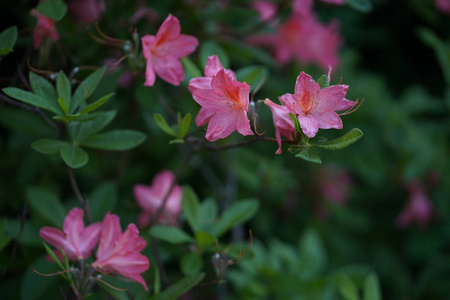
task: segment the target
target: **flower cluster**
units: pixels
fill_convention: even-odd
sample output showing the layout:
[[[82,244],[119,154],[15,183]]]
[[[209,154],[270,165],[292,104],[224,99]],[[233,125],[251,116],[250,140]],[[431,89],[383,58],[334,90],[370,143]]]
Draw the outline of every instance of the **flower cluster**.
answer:
[[[276,60],[283,64],[288,63],[291,59],[295,59],[306,64],[312,62],[318,64],[323,70],[327,69],[329,65],[336,67],[339,61],[338,56],[338,50],[342,43],[343,39],[339,33],[340,25],[337,20],[332,20],[330,24],[326,26],[319,21],[317,16],[312,9],[313,2],[300,0],[293,2],[292,14],[282,23],[275,28],[275,32],[271,34],[264,34],[258,35],[248,38],[249,43],[257,45],[265,46],[272,49]],[[339,0],[332,3],[338,4]]]
[[[146,246],[146,241],[139,236],[139,232],[135,224],[129,224],[127,230],[122,233],[119,217],[108,212],[102,222],[93,224],[85,227],[83,220],[83,210],[79,208],[73,208],[65,218],[62,231],[52,227],[45,227],[41,228],[39,234],[45,241],[56,248],[55,254],[61,256],[60,248],[64,251],[69,261],[77,261],[84,260],[90,257],[92,251],[98,244],[98,248],[96,252],[96,259],[91,265],[94,269],[118,274],[137,282],[143,285],[146,290],[148,290],[147,285],[141,274],[149,268],[149,262],[148,258],[140,253]]]
[[[253,135],[247,115],[249,103],[249,97],[250,87],[246,82],[242,83],[237,81],[233,72],[229,70],[224,69],[220,61],[217,56],[210,56],[204,70],[205,77],[196,78],[190,79],[189,88],[195,101],[202,106],[196,121],[197,127],[209,123],[207,128],[206,139],[212,142],[226,137],[236,130],[243,135]]]
[[[146,77],[145,86],[153,86],[157,75],[165,81],[173,85],[179,85],[184,78],[184,72],[183,67],[179,59],[190,54],[197,48],[198,44],[197,38],[188,35],[180,34],[181,29],[179,21],[176,17],[169,15],[158,30],[155,36],[151,35],[145,35],[142,39],[143,54],[147,62],[146,67]]]
[[[196,119],[197,126],[208,124],[206,135],[207,141],[215,141],[228,136],[236,130],[243,135],[252,135],[247,115],[249,103],[249,94],[250,88],[247,83],[241,83],[236,80],[232,71],[224,69],[217,56],[210,56],[204,70],[205,76],[191,79],[188,87],[192,94],[195,101],[202,106]],[[325,129],[343,129],[343,124],[337,112],[347,110],[355,106],[356,102],[345,99],[348,86],[340,84],[326,87],[322,89],[308,74],[301,72],[296,81],[294,94],[286,94],[279,97],[284,106],[276,104],[269,99],[263,101],[272,111],[276,140],[279,146],[275,154],[281,154],[282,136],[292,141],[296,132],[293,122],[289,114],[294,115],[299,121],[301,129],[308,138],[313,138],[320,128]],[[330,81],[331,67],[326,80]]]

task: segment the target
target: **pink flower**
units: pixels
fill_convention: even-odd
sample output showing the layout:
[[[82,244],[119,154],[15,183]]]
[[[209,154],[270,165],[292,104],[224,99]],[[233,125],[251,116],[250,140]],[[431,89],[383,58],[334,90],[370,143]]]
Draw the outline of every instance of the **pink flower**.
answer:
[[[282,144],[281,135],[289,139],[289,140],[293,140],[293,136],[295,133],[295,128],[292,119],[290,118],[288,109],[284,106],[276,104],[269,99],[265,99],[264,102],[271,109],[272,113],[273,121],[276,132],[275,131],[275,136],[279,147],[275,154],[282,154]]]
[[[177,18],[169,14],[159,29],[155,36],[151,35],[147,35],[142,38],[143,53],[146,60],[146,77],[145,86],[153,86],[157,75],[165,81],[173,85],[179,85],[184,78],[184,71],[181,63],[179,59],[192,53],[198,47],[198,40],[192,36],[180,34],[180,24]]]
[[[438,9],[445,13],[450,14],[450,0],[435,0],[435,4]]]
[[[314,0],[293,0],[292,5],[292,9],[294,14],[304,15],[308,15],[312,13],[313,4]]]
[[[96,255],[96,261],[92,263],[92,267],[108,272],[116,273],[139,283],[143,285],[146,291],[148,289],[147,285],[141,274],[149,269],[149,262],[148,258],[140,253],[147,245],[145,240],[139,236],[139,231],[135,224],[130,224],[124,233],[122,233],[119,217],[108,212],[103,220],[101,229],[99,246]]]
[[[221,69],[212,77],[210,89],[203,88],[195,89],[193,93],[194,100],[202,106],[205,116],[208,116],[209,122],[206,135],[206,139],[212,142],[226,137],[236,130],[243,135],[253,135],[250,126],[247,114],[249,102],[249,98],[250,86],[246,83],[240,83],[225,71],[225,69]]]
[[[151,186],[143,185],[135,185],[134,190],[134,195],[138,203],[144,210],[140,215],[138,219],[138,224],[143,227],[150,225],[150,218],[158,211],[171,187],[174,183],[175,177],[171,171],[163,170],[154,177]],[[181,211],[182,188],[175,184],[168,198],[161,216],[157,221],[160,223],[168,225],[176,225],[178,217]]]
[[[344,205],[347,201],[353,184],[353,180],[347,170],[338,168],[334,165],[328,165],[323,167],[320,171],[319,183],[319,187],[320,191],[325,198],[339,205]]]
[[[100,223],[91,224],[85,228],[83,220],[83,210],[79,208],[73,208],[64,219],[63,227],[63,231],[55,228],[46,226],[41,228],[39,233],[40,237],[48,243],[56,248],[55,254],[61,255],[59,250],[61,247],[70,261],[75,261],[88,258],[90,255],[98,240],[101,227]]]
[[[282,64],[286,64],[294,58],[300,62],[307,63],[313,62],[317,64],[325,70],[330,66],[328,65],[337,66],[339,62],[338,50],[342,43],[342,38],[339,32],[339,22],[335,19],[327,26],[320,23],[315,14],[309,11],[308,3],[302,2],[300,7],[295,8],[294,12],[285,22],[278,26],[275,34],[264,34],[255,36],[248,39],[248,43],[265,46],[273,50],[275,59]]]
[[[188,88],[192,94],[196,89],[212,89],[211,84],[212,78],[219,70],[224,69],[222,64],[219,59],[217,55],[213,55],[208,57],[207,62],[204,69],[204,73],[205,77],[200,77],[192,78],[189,83]],[[198,127],[202,126],[208,123],[213,115],[212,111],[208,110],[204,108],[201,108],[196,118],[195,122]],[[225,69],[225,72],[233,78],[235,78],[235,74],[232,70]]]
[[[266,22],[268,22],[273,19],[277,12],[277,7],[275,3],[267,1],[255,1],[251,3],[251,7],[259,13],[261,21]]]
[[[134,24],[143,19],[147,22],[150,23],[154,23],[157,21],[158,17],[158,13],[153,9],[146,7],[143,3],[139,3],[135,13],[134,13],[131,18],[130,16],[129,23]]]
[[[315,136],[319,128],[326,129],[334,128],[337,129],[343,129],[342,121],[336,111],[346,110],[354,106],[356,102],[345,99],[345,97],[348,87],[347,85],[335,85],[320,89],[319,84],[314,81],[310,75],[301,72],[296,81],[294,94],[285,94],[279,98],[285,105],[290,113],[294,114],[298,119],[303,132],[307,137],[312,138]]]
[[[77,23],[84,25],[92,24],[99,19],[101,15],[105,10],[105,4],[103,0],[73,0],[68,3],[68,8],[70,12],[74,17]]]
[[[419,182],[413,181],[408,186],[410,197],[407,203],[402,210],[396,219],[396,223],[399,228],[404,228],[410,225],[415,222],[422,227],[426,226],[432,218],[434,212],[434,208],[432,203],[428,197],[425,192],[425,188]]]
[[[43,39],[46,37],[50,37],[54,41],[58,41],[59,37],[58,32],[55,26],[55,21],[52,19],[38,12],[37,10],[33,9],[30,14],[37,18],[37,23],[33,31],[34,49],[38,49],[42,43]]]

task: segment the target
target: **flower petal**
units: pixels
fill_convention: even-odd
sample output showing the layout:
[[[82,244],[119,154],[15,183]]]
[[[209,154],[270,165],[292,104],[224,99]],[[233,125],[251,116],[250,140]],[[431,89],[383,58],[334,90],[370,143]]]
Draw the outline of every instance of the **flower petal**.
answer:
[[[153,65],[155,73],[162,79],[167,82],[173,85],[178,86],[184,78],[184,70],[180,61],[176,57],[169,55],[163,57],[161,56],[153,58]]]
[[[167,41],[176,39],[180,34],[181,29],[179,20],[175,17],[173,15],[169,14],[168,16],[162,24],[159,29],[156,35],[156,43],[159,44],[163,43]]]

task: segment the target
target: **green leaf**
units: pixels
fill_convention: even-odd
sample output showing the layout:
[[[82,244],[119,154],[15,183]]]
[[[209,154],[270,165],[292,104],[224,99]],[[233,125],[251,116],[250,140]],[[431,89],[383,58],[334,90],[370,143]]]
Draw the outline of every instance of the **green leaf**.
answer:
[[[112,110],[113,111],[107,111],[95,112],[88,115],[95,118],[88,121],[80,122],[81,121],[73,122],[69,125],[69,133],[74,143],[79,144],[88,137],[100,131],[110,123],[116,115],[116,111]]]
[[[291,145],[288,147],[288,151],[296,155],[297,154],[303,150],[304,148],[298,145]]]
[[[187,57],[183,57],[181,60],[181,61],[186,72],[186,76],[185,80],[188,81],[193,78],[203,76],[202,73],[196,65]]]
[[[200,254],[197,252],[190,252],[192,253],[187,253],[182,256],[180,260],[180,266],[183,273],[183,274],[188,275],[198,273],[201,269],[203,265],[202,259]]]
[[[59,293],[59,295],[55,295],[52,291],[57,283],[59,278],[56,276],[47,277],[36,274],[34,271],[35,269],[41,273],[48,274],[56,272],[57,268],[56,264],[49,263],[44,254],[43,256],[33,262],[34,263],[29,264],[27,269],[22,278],[20,290],[21,300],[38,299],[46,298],[47,299],[54,299],[60,296],[60,291],[56,291],[55,293]]]
[[[219,237],[234,226],[241,224],[247,221],[253,217],[256,213],[259,207],[259,203],[255,200],[244,200],[233,205],[224,211],[220,219],[212,226],[211,230],[211,234],[216,237]]]
[[[72,168],[78,168],[83,166],[88,163],[89,158],[88,154],[81,148],[79,146],[71,145],[69,146],[63,147],[60,152],[60,154],[62,158],[67,165]]]
[[[55,227],[61,228],[66,214],[64,207],[58,198],[52,193],[44,189],[37,187],[29,187],[26,191],[26,198],[30,205],[33,212],[39,215],[48,222]]]
[[[314,230],[308,228],[303,234],[300,240],[299,244],[301,268],[301,274],[306,278],[312,278],[320,276],[325,269],[327,260],[326,255],[323,244],[318,233]]]
[[[65,15],[67,11],[67,5],[61,0],[49,0],[41,2],[37,7],[37,10],[41,13],[56,21],[60,21]]]
[[[0,33],[0,57],[12,52],[17,39],[18,32],[17,31],[17,26],[13,26],[6,29]]]
[[[297,133],[302,133],[303,135],[301,128],[298,118],[293,114],[291,113],[289,113],[289,115],[294,124],[294,127]]]
[[[31,105],[36,106],[41,108],[52,112],[56,114],[60,114],[62,112],[59,108],[57,109],[47,99],[27,91],[13,87],[3,88],[3,92],[7,95],[15,99]]]
[[[194,240],[190,235],[178,228],[174,227],[169,227],[157,225],[155,226],[154,226],[149,230],[149,234],[158,239],[171,243],[176,244],[188,242],[193,242]]]
[[[210,198],[205,200],[201,203],[201,205],[199,211],[199,216],[198,221],[201,229],[206,230],[210,228],[217,216],[218,211],[218,207],[216,202],[214,199]]]
[[[340,137],[324,143],[311,144],[315,147],[332,150],[336,150],[344,148],[354,143],[360,139],[363,135],[363,133],[360,129],[356,128],[353,128],[353,129],[344,135]]]
[[[70,82],[65,73],[61,70],[58,74],[57,78],[56,85],[58,96],[58,102],[61,108],[64,112],[66,115],[69,111],[69,110],[71,99],[71,87]]]
[[[236,77],[238,81],[247,83],[251,86],[251,90],[254,90],[261,82],[263,80],[267,77],[267,73],[268,73],[266,68],[261,66],[246,66],[236,71]]]
[[[229,68],[229,58],[226,52],[218,43],[213,40],[208,40],[208,41],[201,43],[201,46],[199,51],[200,55],[200,62],[202,66],[205,66],[207,62],[208,57],[213,55],[217,55],[222,64],[224,68]]]
[[[318,154],[310,150],[302,150],[302,151],[295,155],[295,157],[300,158],[307,161],[315,163],[320,164],[322,163],[321,159],[318,155]]]
[[[84,108],[82,110],[80,113],[82,115],[88,113],[97,109],[103,105],[111,99],[111,97],[116,93],[111,93],[107,95],[106,95],[103,97],[92,103],[88,105]]]
[[[192,115],[189,113],[187,113],[179,122],[179,136],[180,138],[184,138],[187,134],[189,131],[191,124],[192,119]]]
[[[178,143],[180,144],[185,143],[185,140],[184,139],[176,138],[178,139],[174,139],[170,141],[169,140],[169,144],[174,144]]]
[[[213,244],[216,239],[214,236],[204,231],[196,231],[195,234],[196,243],[202,248],[210,245]]]
[[[367,275],[367,276],[364,282],[363,291],[363,299],[366,300],[380,300],[382,299],[380,287],[378,278],[376,274],[377,273],[372,272]]]
[[[59,106],[62,110],[64,114],[68,114],[68,108],[69,110],[67,103],[62,99],[64,98],[58,97],[57,101]],[[63,119],[64,117],[60,118],[57,119]]]
[[[46,100],[47,104],[52,107],[52,111],[57,112],[57,114],[63,114],[57,101],[58,97],[55,87],[46,79],[30,71],[29,76],[29,80],[32,88],[35,94],[41,97]]]
[[[113,150],[115,151],[128,150],[136,147],[145,141],[146,135],[138,131],[122,129],[123,130],[114,130],[104,133],[97,135],[91,136],[81,142],[81,145],[88,147],[96,148],[106,150]]]
[[[341,274],[338,274],[335,279],[337,288],[341,296],[344,300],[359,300],[359,297],[358,290],[355,284],[350,278],[345,275]]]
[[[79,119],[81,115],[79,114],[67,114],[63,116],[54,116],[53,119],[59,120],[67,124],[71,123],[73,121],[79,121]],[[58,100],[60,99],[62,98],[58,98]]]
[[[52,154],[59,153],[62,148],[66,146],[71,146],[68,142],[55,139],[38,139],[40,140],[34,141],[31,145],[31,147],[36,151],[43,154]]]
[[[190,186],[187,185],[183,186],[182,205],[182,212],[191,228],[195,233],[199,228],[199,221],[198,223],[199,216],[199,212],[200,206],[198,198],[196,194]]]
[[[372,11],[373,10],[373,6],[370,0],[346,0],[345,3],[347,4],[356,10],[357,10],[363,13],[368,13]]]
[[[322,74],[317,81],[317,82],[319,85],[321,89],[323,89],[330,86],[330,82],[328,80],[328,76],[326,74]]]
[[[73,96],[70,108],[70,112],[74,112],[76,108],[88,98],[94,91],[97,87],[104,74],[106,70],[106,66],[103,66],[92,73],[88,76],[80,83]]]
[[[173,300],[178,299],[178,297],[184,294],[203,280],[205,273],[199,273],[186,276],[162,292],[150,298],[150,300]]]
[[[153,116],[155,122],[158,127],[166,133],[174,137],[178,137],[178,136],[175,132],[168,124],[164,118],[161,114],[155,113]]]
[[[98,284],[102,289],[110,295],[113,296],[105,299],[125,300],[129,300],[134,299],[129,297],[127,292],[122,290],[118,290],[112,287],[116,287],[120,289],[126,289],[127,287],[127,283],[122,279],[117,277],[109,276],[105,276],[101,278],[103,279],[102,280],[108,283],[104,284],[100,282]]]
[[[40,227],[35,224],[35,223],[25,220],[10,219],[6,219],[5,231],[5,235],[9,236],[19,241],[20,244],[29,246],[38,247],[42,244],[42,240],[39,236]]]
[[[118,201],[118,193],[117,186],[112,182],[105,182],[96,188],[89,196],[89,201],[91,213],[92,221],[94,222],[102,220],[104,216],[106,211],[113,211]]]
[[[53,250],[44,242],[43,241],[43,245],[45,249],[48,254],[53,260],[54,262],[58,264],[58,266],[62,269],[60,270],[65,270],[64,266],[55,254]]]
[[[450,84],[450,59],[448,53],[447,47],[445,45],[441,40],[438,35],[434,33],[434,32],[427,28],[419,28],[418,33],[421,40],[431,48],[434,50],[437,59],[442,70],[448,86]]]

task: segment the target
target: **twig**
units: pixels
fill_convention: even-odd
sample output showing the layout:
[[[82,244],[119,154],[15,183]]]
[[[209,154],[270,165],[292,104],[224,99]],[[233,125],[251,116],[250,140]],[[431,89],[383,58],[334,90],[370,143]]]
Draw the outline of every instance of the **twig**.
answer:
[[[158,209],[158,210],[151,218],[150,223],[152,227],[158,220],[161,216],[164,210],[166,204],[180,176],[184,170],[188,165],[193,155],[192,151],[191,153],[189,153],[183,164],[180,168],[175,175],[175,179],[173,181],[169,189],[166,193],[164,197],[161,205]]]
[[[47,124],[57,131],[59,131],[59,128],[57,124],[47,117],[44,113],[39,107],[35,107],[24,104],[18,101],[14,100],[3,94],[0,94],[0,100],[12,105],[23,109],[29,111],[37,113]]]
[[[168,278],[164,268],[164,266],[160,258],[159,251],[158,242],[157,244],[157,239],[156,239],[152,237],[151,239],[152,243],[152,248],[154,257],[158,265],[160,277],[161,277],[161,282],[163,286],[167,286],[168,282]]]
[[[72,169],[73,168],[67,167],[68,171],[69,179],[73,190],[84,212],[86,216],[87,223],[90,224],[92,223],[91,214],[90,215],[90,210],[87,199],[84,198],[81,193]]]
[[[275,138],[271,138],[263,136],[256,136],[258,137],[241,142],[224,146],[218,146],[214,144],[207,143],[202,139],[198,138],[190,137],[186,139],[188,142],[199,143],[203,145],[203,149],[198,149],[197,152],[208,151],[206,150],[216,151],[220,151],[227,150],[235,148],[262,141],[277,142]],[[281,142],[291,144],[294,142],[286,140],[284,140]]]

